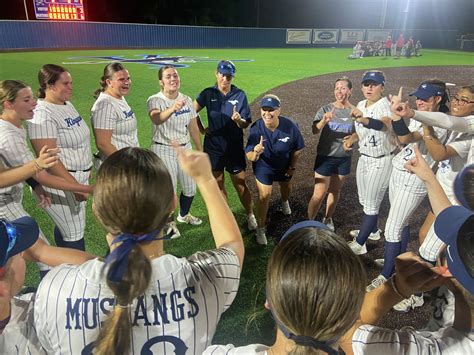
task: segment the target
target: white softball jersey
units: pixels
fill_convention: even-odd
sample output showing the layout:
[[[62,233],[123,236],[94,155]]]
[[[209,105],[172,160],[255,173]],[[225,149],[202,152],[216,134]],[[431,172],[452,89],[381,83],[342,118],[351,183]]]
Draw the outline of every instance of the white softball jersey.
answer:
[[[392,130],[392,129],[385,130],[380,131],[368,128],[359,123],[355,122],[355,126],[356,132],[359,138],[359,153],[372,157],[380,157],[391,154],[396,148],[396,138]],[[390,104],[388,99],[383,97],[375,103],[367,107],[367,100],[360,101],[356,107],[362,112],[364,117],[380,120],[384,117],[391,117]]]
[[[177,112],[173,113],[167,121],[159,125],[153,124],[153,141],[160,144],[171,145],[174,140],[179,144],[183,145],[188,143],[190,139],[188,128],[190,120],[198,116],[193,106],[193,102],[189,96],[179,93],[176,99],[169,99],[161,92],[149,97],[147,101],[148,112],[155,110],[163,111],[172,106],[176,100],[185,100],[185,105]]]
[[[23,295],[14,297],[11,301],[11,310],[10,321],[0,335],[0,349],[2,354],[13,355],[21,355],[28,354],[35,355],[46,354],[39,341],[34,327],[33,314],[34,293],[30,293]]]
[[[38,139],[56,139],[57,146],[60,150],[59,157],[66,169],[80,171],[89,169],[92,165],[92,158],[90,142],[90,130],[86,123],[71,103],[67,102],[63,105],[50,103],[39,99],[34,115],[33,119],[28,122],[28,135],[31,140]]]
[[[120,100],[103,92],[100,93],[91,110],[91,122],[94,129],[112,130],[112,137],[111,142],[118,150],[127,147],[139,147],[137,132],[137,120],[135,114],[123,96]]]
[[[415,157],[415,153],[413,147],[413,142],[405,146],[392,160],[393,167],[398,170],[406,170],[404,166],[406,163]],[[431,168],[435,163],[434,159],[430,155],[426,146],[423,140],[416,142],[416,143],[420,152]],[[448,131],[442,128],[434,127],[434,131],[436,136],[438,140],[445,145],[448,137]],[[422,124],[419,122],[414,120],[410,120],[408,127],[410,132],[417,132],[423,135],[423,131]]]
[[[474,332],[466,333],[458,332],[454,327],[447,327],[435,332],[417,331],[410,327],[403,328],[400,330],[393,330],[381,328],[370,325],[363,325],[356,330],[352,339],[352,347],[355,355],[364,354],[364,355],[377,354],[422,355],[426,354],[437,355],[449,355],[470,354],[474,353]]]
[[[132,325],[131,354],[151,353],[156,354],[166,354],[183,353],[183,349],[187,348],[186,354],[200,355],[209,346],[221,315],[231,304],[235,297],[238,287],[241,269],[236,254],[230,249],[223,248],[204,252],[198,252],[187,258],[180,258],[170,255],[165,255],[151,261],[153,271],[149,287],[143,295],[134,300],[129,309]],[[40,342],[48,353],[61,354],[78,354],[86,348],[90,350],[92,342],[96,340],[104,321],[113,309],[115,302],[113,292],[108,288],[103,271],[104,263],[97,258],[79,266],[62,265],[51,270],[39,285],[34,313]]]

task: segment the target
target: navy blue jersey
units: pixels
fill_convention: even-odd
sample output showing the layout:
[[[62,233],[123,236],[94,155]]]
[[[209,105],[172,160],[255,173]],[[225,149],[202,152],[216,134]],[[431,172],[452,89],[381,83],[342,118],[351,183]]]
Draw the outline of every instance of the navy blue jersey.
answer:
[[[263,144],[265,149],[257,161],[253,163],[254,172],[260,169],[268,169],[275,172],[282,172],[286,171],[290,163],[291,153],[304,148],[304,141],[301,133],[296,123],[292,120],[283,116],[279,116],[279,125],[273,132],[266,127],[263,120],[259,119],[251,126],[246,148],[246,152],[251,152],[260,141],[260,137],[263,136],[264,140]]]
[[[200,93],[196,99],[197,103],[202,107],[207,109],[208,123],[209,132],[210,136],[205,136],[205,147],[215,151],[225,152],[228,146],[234,147],[237,146],[243,147],[243,131],[231,118],[234,105],[243,119],[251,123],[251,116],[250,109],[245,92],[231,84],[231,90],[227,95],[223,95],[216,86],[207,88]]]

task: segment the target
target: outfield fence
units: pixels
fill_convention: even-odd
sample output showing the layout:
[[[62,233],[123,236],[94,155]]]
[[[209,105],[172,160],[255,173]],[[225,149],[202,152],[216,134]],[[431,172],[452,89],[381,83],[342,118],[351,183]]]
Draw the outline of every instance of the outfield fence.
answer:
[[[356,40],[369,40],[375,38],[381,38],[390,33],[394,39],[402,32],[407,39],[410,35],[416,40],[420,40],[425,48],[459,49],[456,40],[460,35],[459,31],[453,30],[403,30],[391,29],[387,30],[353,29],[308,29],[242,28],[194,26],[179,26],[136,24],[57,21],[30,21],[0,20],[0,47],[2,51],[21,50],[75,49],[114,48],[258,48],[311,47],[343,47],[352,46]]]

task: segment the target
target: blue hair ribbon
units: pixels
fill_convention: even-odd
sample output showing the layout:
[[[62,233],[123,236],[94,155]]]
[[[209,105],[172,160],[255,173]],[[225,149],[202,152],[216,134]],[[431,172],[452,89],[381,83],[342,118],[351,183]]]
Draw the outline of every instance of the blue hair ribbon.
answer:
[[[141,235],[134,235],[126,233],[123,233],[114,239],[111,245],[122,242],[121,244],[112,251],[105,259],[105,263],[104,267],[108,265],[107,278],[112,281],[117,282],[121,282],[124,274],[128,265],[128,261],[130,252],[137,243],[170,238],[168,235],[161,238],[157,237],[159,231],[154,231],[150,233]]]

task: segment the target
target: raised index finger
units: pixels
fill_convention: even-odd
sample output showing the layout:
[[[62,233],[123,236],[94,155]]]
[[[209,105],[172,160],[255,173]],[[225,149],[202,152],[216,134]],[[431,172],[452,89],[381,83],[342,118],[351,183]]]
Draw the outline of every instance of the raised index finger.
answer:
[[[398,94],[398,96],[401,100],[403,92],[403,87],[400,87]]]

